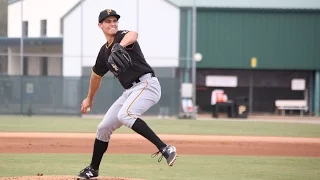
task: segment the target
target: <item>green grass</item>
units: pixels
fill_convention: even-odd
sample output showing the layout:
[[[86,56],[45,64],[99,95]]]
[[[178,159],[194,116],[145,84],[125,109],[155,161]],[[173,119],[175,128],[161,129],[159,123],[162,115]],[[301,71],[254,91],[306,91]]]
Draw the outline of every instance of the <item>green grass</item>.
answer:
[[[155,132],[163,134],[187,134],[210,135],[220,135],[265,136],[304,137],[320,137],[320,124],[305,124],[291,123],[269,122],[255,122],[242,120],[236,121],[210,120],[212,121],[181,120],[166,120],[150,119],[146,121]],[[32,117],[20,116],[0,116],[0,132],[89,132],[94,133],[101,119],[91,119],[85,118],[53,116],[49,117],[45,116],[36,116]],[[132,130],[123,126],[114,133],[133,133]]]
[[[158,164],[157,159],[152,159],[147,155],[114,155],[106,154],[101,164],[100,173],[101,176],[115,176],[137,178],[141,178],[151,180],[219,180],[307,180],[317,180],[320,176],[320,158],[275,157],[252,157],[230,156],[180,156],[174,167],[168,167],[164,160]],[[72,155],[60,154],[33,154],[29,155],[19,154],[0,154],[0,168],[2,177],[25,176],[31,176],[41,172],[45,175],[74,175],[88,164],[91,157],[87,154],[76,154]]]

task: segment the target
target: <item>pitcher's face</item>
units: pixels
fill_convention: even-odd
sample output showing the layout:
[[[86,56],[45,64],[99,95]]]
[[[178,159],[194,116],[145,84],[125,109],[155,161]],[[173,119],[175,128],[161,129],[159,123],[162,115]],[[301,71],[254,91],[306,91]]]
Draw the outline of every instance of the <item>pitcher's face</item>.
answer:
[[[115,35],[117,33],[118,29],[118,20],[115,16],[111,16],[106,18],[102,21],[102,22],[98,24],[99,28],[103,31],[104,34],[109,35]]]

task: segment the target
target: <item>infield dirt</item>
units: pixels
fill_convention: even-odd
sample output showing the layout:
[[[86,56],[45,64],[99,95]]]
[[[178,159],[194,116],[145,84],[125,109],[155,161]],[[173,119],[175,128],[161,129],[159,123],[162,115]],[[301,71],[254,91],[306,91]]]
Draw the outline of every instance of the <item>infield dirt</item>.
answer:
[[[228,155],[283,156],[299,156],[320,157],[320,138],[302,138],[280,137],[270,137],[226,136],[209,136],[187,135],[159,135],[165,142],[176,146],[178,154],[201,155]],[[91,153],[95,136],[93,133],[9,133],[0,133],[0,153]],[[154,145],[139,135],[135,134],[113,134],[110,141],[109,148],[107,153],[116,154],[130,153],[151,154],[157,151]],[[73,180],[77,178],[70,176],[54,176],[36,175],[33,177],[20,177],[0,178],[0,180]],[[100,177],[99,180],[133,180],[117,177]]]

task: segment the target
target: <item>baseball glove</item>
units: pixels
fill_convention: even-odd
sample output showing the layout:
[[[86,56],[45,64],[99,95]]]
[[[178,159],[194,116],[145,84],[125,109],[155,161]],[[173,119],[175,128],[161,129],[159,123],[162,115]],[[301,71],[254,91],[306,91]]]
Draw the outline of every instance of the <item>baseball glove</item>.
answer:
[[[108,68],[114,75],[117,78],[122,74],[130,67],[132,66],[132,63],[131,58],[127,51],[126,51],[124,47],[122,47],[119,43],[115,43],[112,48],[111,51],[111,53],[108,59],[107,64]]]

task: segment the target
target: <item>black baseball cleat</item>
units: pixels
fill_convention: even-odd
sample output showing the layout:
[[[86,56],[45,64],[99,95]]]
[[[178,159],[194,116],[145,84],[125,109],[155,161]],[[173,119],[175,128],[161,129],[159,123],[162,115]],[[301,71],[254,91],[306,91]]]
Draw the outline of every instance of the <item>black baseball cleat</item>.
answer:
[[[162,154],[160,158],[159,157],[158,162],[160,162],[161,161],[163,157],[165,157],[167,161],[167,163],[169,166],[173,166],[173,165],[175,161],[177,156],[176,149],[174,146],[169,145],[167,146],[161,150],[153,154],[152,157],[154,157],[158,155],[160,153]]]
[[[97,179],[99,172],[99,170],[94,170],[96,169],[91,168],[91,166],[87,166],[87,167],[80,171],[78,176],[77,180],[92,180]]]

